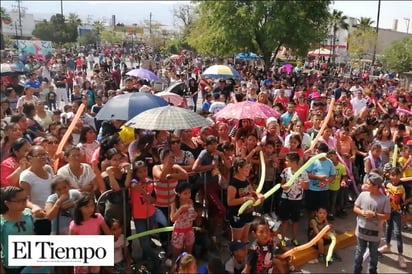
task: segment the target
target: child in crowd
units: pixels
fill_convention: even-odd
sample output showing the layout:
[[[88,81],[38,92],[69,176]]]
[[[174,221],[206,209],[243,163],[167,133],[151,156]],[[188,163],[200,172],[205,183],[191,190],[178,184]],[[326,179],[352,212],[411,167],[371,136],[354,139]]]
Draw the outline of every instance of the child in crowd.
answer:
[[[241,274],[243,270],[245,267],[247,251],[246,247],[248,244],[247,242],[243,242],[239,241],[234,241],[230,242],[229,247],[230,253],[231,251],[231,256],[225,263],[225,271],[230,274]]]
[[[282,267],[279,259],[275,258],[275,246],[273,240],[273,235],[270,229],[269,225],[267,221],[264,217],[259,216],[254,219],[251,226],[252,235],[255,239],[251,244],[248,250],[247,258],[245,267],[242,273],[248,274],[251,273],[272,273],[281,272]]]
[[[335,178],[332,183],[328,184],[329,190],[329,201],[330,209],[328,217],[327,216],[328,220],[333,221],[335,215],[342,216],[341,212],[343,212],[346,199],[344,195],[343,191],[341,191],[341,187],[346,187],[346,180],[347,174],[344,165],[340,163],[339,159],[335,150],[329,150],[327,156],[332,162],[335,168],[336,172]]]
[[[100,213],[96,213],[96,205],[94,200],[94,196],[90,193],[82,193],[82,194],[75,207],[73,219],[70,224],[69,229],[69,235],[100,235],[101,229],[105,235],[109,235],[113,234],[105,222],[103,217]],[[88,273],[100,273],[100,266],[75,266],[73,274]]]
[[[182,252],[177,258],[174,265],[172,273],[177,274],[196,273],[197,273],[197,264],[196,260],[194,256],[186,252]]]
[[[50,85],[49,87],[49,91],[46,96],[46,102],[49,109],[51,111],[57,110],[56,101],[57,99],[57,95],[54,90],[54,85]]]
[[[65,105],[63,109],[64,111],[60,116],[61,120],[61,124],[64,125],[69,125],[74,117],[73,108],[71,105]]]
[[[125,245],[126,243],[125,236],[123,232],[123,227],[119,220],[115,219],[106,219],[106,223],[109,228],[114,236],[114,265],[111,270],[110,273],[116,274],[131,273],[131,258],[128,249]]]
[[[208,227],[209,226],[207,218],[203,217],[203,209],[204,209],[201,203],[196,202],[195,204],[194,202],[194,208],[196,213],[196,217],[193,222],[193,226],[196,227],[200,228],[200,231],[196,231],[195,234],[195,242],[194,255],[197,257],[206,256],[209,248]]]
[[[381,158],[382,150],[382,146],[377,143],[373,143],[369,151],[367,156],[364,159],[364,170],[366,174],[370,172],[373,169],[378,169],[382,170],[383,166],[383,162]]]
[[[271,189],[275,184],[278,178],[280,172],[279,169],[279,162],[277,156],[275,152],[275,144],[273,140],[269,140],[265,142],[263,149],[266,167],[266,171],[264,184],[261,193],[265,193]],[[264,200],[263,207],[263,212],[267,214],[271,214],[274,210],[274,204],[276,199],[274,195]]]
[[[328,225],[327,216],[328,216],[327,209],[322,207],[319,207],[316,212],[316,214],[314,218],[310,220],[308,235],[309,241],[315,237],[324,227]],[[325,255],[326,255],[325,246],[331,242],[331,240],[328,234],[327,234],[317,242],[316,246],[318,250],[319,254],[319,257],[313,261],[310,262],[314,263],[318,262],[322,264],[326,264],[326,260]],[[341,259],[335,252],[333,255],[333,259],[337,260],[341,260]]]
[[[52,221],[52,235],[69,235],[69,226],[72,219],[74,208],[77,200],[80,198],[81,194],[77,189],[71,189],[71,183],[69,178],[59,175],[58,175],[53,178],[51,185],[51,189],[53,193],[46,199],[45,209],[48,219]]]
[[[286,156],[286,161],[287,167],[282,172],[281,176],[282,180],[281,184],[282,192],[279,207],[279,217],[282,222],[281,231],[281,246],[286,247],[287,243],[285,239],[289,222],[289,220],[292,221],[292,243],[295,247],[299,245],[297,238],[298,229],[298,225],[300,218],[300,211],[302,207],[302,202],[304,190],[308,188],[309,179],[305,170],[290,187],[285,185],[299,168],[300,157],[297,152],[289,152]]]
[[[391,246],[390,244],[393,232],[397,241],[398,259],[399,266],[406,269],[407,265],[403,256],[403,250],[402,227],[402,205],[407,202],[405,196],[405,190],[400,180],[402,171],[397,167],[393,167],[389,172],[389,180],[385,185],[385,191],[390,201],[391,211],[390,218],[387,222],[386,233],[386,244],[378,249],[379,252],[382,253],[390,252]]]
[[[173,224],[174,222],[173,228],[174,227],[172,235],[171,243],[172,247],[172,255],[175,259],[182,251],[191,252],[195,241],[195,237],[192,224],[196,217],[196,213],[193,207],[193,202],[191,198],[191,187],[189,183],[185,182],[179,182],[175,190],[176,194],[175,199],[171,206],[170,215],[170,219]]]
[[[155,226],[156,212],[155,205],[156,199],[154,189],[154,184],[152,179],[148,177],[148,168],[144,161],[135,161],[133,164],[133,178],[131,181],[131,187],[130,191],[132,215],[134,221],[136,233],[144,232],[151,229]],[[146,258],[149,264],[148,266],[149,270],[155,273],[159,271],[158,266],[159,268],[160,262],[158,256],[151,244],[150,236],[139,237],[139,242],[143,252],[143,257]]]

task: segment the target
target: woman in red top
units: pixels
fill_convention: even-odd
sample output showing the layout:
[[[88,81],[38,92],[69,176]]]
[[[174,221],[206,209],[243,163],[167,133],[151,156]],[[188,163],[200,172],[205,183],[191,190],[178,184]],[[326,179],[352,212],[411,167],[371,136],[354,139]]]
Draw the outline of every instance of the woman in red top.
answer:
[[[26,157],[27,152],[30,150],[31,146],[28,140],[24,138],[19,138],[11,145],[10,150],[10,155],[6,159],[1,162],[1,187],[12,186],[19,186],[19,178],[22,171],[30,167],[30,164]]]
[[[303,122],[303,123],[307,121],[309,113],[309,106],[306,102],[303,92],[299,92],[297,95],[296,100],[296,105],[295,110],[299,118],[299,120]]]
[[[294,134],[290,136],[290,138],[289,143],[290,147],[285,147],[287,146],[282,147],[281,151],[280,152],[280,158],[284,159],[285,158],[287,153],[292,152],[297,152],[300,157],[300,162],[301,164],[305,161],[304,152],[302,148],[302,142],[300,134]]]

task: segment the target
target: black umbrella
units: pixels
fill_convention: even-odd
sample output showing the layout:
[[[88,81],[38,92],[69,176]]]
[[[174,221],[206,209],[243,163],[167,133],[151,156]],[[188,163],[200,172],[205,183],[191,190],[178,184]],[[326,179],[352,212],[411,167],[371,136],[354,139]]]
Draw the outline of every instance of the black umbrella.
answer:
[[[2,63],[1,65],[0,72],[0,77],[12,76],[23,75],[27,73],[27,72],[28,71],[19,69],[15,64]]]

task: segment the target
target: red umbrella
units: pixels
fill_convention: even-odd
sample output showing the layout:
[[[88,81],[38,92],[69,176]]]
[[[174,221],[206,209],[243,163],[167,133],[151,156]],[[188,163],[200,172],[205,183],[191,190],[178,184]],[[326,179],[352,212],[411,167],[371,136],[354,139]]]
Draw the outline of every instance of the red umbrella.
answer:
[[[261,103],[248,101],[243,101],[243,102],[231,104],[228,105],[214,115],[217,120],[224,120],[224,119],[228,120],[233,119],[237,120],[244,119],[266,119],[272,117],[279,118],[281,114],[269,106]]]

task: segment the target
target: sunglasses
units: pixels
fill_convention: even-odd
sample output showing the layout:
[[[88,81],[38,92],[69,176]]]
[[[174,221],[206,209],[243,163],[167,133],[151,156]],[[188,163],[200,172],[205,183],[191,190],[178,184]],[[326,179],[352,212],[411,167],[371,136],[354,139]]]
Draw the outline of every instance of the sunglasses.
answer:
[[[179,144],[182,142],[180,141],[176,140],[178,141],[171,141],[170,144]]]

